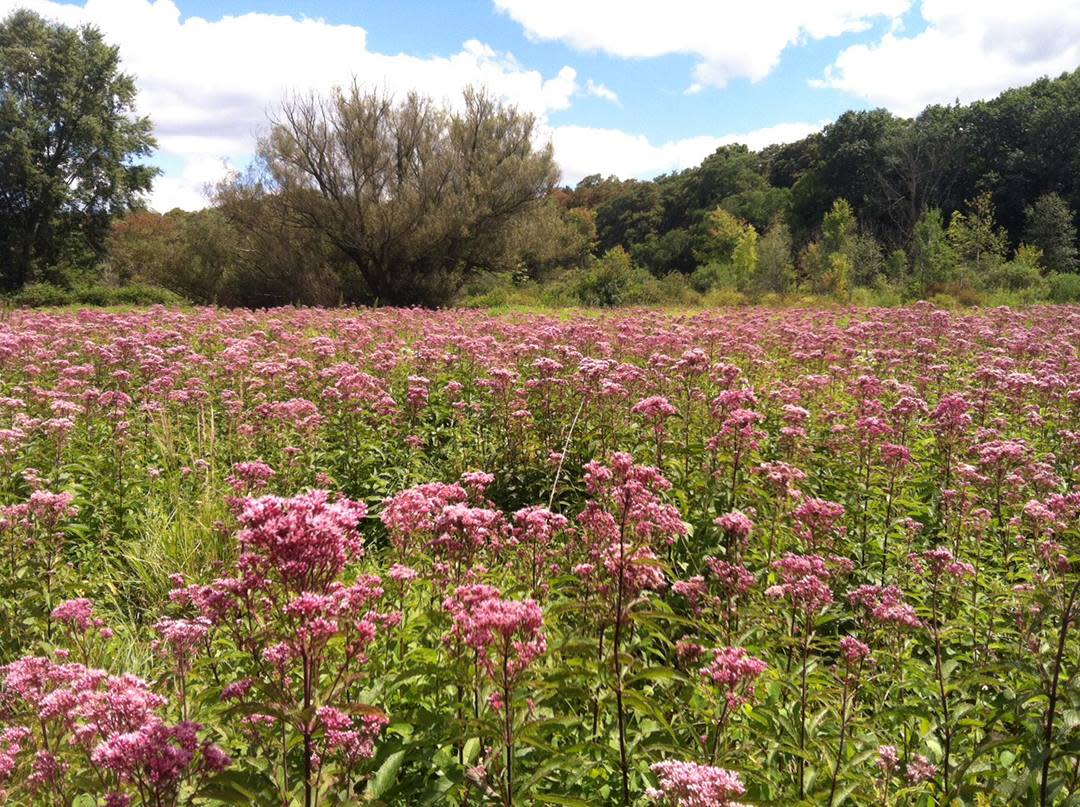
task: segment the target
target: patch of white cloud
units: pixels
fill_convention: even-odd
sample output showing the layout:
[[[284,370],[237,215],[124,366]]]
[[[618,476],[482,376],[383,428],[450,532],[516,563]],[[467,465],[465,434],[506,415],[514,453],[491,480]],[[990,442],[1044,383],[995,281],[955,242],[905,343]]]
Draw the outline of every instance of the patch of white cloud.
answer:
[[[566,125],[554,127],[550,132],[555,154],[562,169],[562,183],[573,185],[589,174],[613,175],[623,178],[651,178],[663,173],[694,167],[720,146],[741,142],[754,150],[777,143],[793,142],[819,130],[826,124],[822,121],[815,123],[786,123],[738,134],[719,136],[696,136],[653,144],[645,135],[632,134],[616,129]]]
[[[620,101],[617,93],[605,85],[601,83],[594,82],[592,79],[588,79],[585,86],[584,91],[588,95],[597,97],[620,106]]]
[[[471,39],[459,51],[447,56],[418,57],[407,54],[383,54],[368,49],[366,31],[360,26],[331,24],[322,20],[258,13],[227,16],[213,21],[196,17],[183,18],[174,0],[87,0],[82,4],[40,0],[0,0],[0,18],[21,7],[70,25],[90,23],[100,28],[109,42],[119,46],[123,69],[135,75],[139,87],[138,110],[152,117],[161,155],[170,165],[179,161],[183,168],[157,179],[150,203],[157,209],[204,207],[203,185],[224,176],[223,158],[243,163],[253,151],[257,135],[265,129],[267,112],[272,111],[286,93],[328,89],[356,77],[362,84],[402,94],[414,89],[452,104],[466,85],[482,86],[543,119],[548,113],[569,107],[574,97],[584,92],[573,67],[566,66],[549,78],[518,63],[513,56]]]
[[[496,8],[520,24],[528,37],[542,41],[561,41],[578,50],[597,51],[622,58],[643,59],[681,53],[697,58],[689,91],[694,93],[706,87],[722,87],[731,79],[741,77],[758,82],[775,69],[785,48],[809,40],[819,40],[862,31],[883,20],[892,24],[910,9],[911,0],[754,0],[750,2],[722,2],[718,0],[670,0],[660,3],[650,0],[544,0],[494,0]]]
[[[966,102],[993,97],[1007,88],[1023,85],[1045,75],[1054,76],[1080,67],[1080,3],[1075,0],[982,0],[976,4],[966,0],[923,0],[920,10],[926,24],[919,32],[905,36],[902,31],[892,30],[875,43],[853,45],[842,50],[823,78],[811,84],[841,90],[901,114],[914,115],[930,103]]]

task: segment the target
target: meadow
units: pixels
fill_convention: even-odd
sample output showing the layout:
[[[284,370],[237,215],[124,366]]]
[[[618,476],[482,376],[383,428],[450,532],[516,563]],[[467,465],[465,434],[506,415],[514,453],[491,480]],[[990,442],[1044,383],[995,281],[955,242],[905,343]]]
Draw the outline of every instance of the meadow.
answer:
[[[401,805],[1080,805],[1080,306],[944,311],[925,303],[897,309],[742,309],[683,314],[643,310],[547,315],[464,310],[168,309],[6,312],[0,326],[0,802],[13,805],[340,804]]]

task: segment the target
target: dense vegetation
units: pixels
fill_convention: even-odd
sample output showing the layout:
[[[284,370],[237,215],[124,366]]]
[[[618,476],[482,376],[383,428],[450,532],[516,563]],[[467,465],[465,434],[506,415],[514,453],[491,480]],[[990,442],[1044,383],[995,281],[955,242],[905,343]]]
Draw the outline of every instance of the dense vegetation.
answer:
[[[336,804],[725,804],[1076,805],[1080,799],[1080,492],[1080,309],[1058,306],[957,315],[924,304],[909,309],[741,311],[676,317],[642,311],[603,316],[497,318],[471,311],[278,309],[262,312],[12,313],[0,326],[0,795],[11,805]]]
[[[472,89],[452,111],[416,95],[397,100],[353,85],[324,96],[289,97],[272,118],[253,165],[211,189],[209,209],[155,213],[141,209],[140,194],[149,188],[155,171],[137,162],[153,148],[149,120],[132,117],[136,83],[118,70],[118,54],[92,29],[73,30],[21,11],[0,24],[0,207],[0,281],[21,302],[97,300],[134,283],[126,297],[154,301],[153,285],[193,302],[257,307],[293,303],[622,305],[635,303],[718,304],[807,298],[891,304],[939,295],[939,303],[1067,301],[1080,299],[1076,216],[1080,203],[1080,71],[1006,92],[991,101],[928,108],[911,120],[880,110],[846,112],[817,135],[754,152],[741,145],[724,146],[691,169],[645,181],[589,176],[573,187],[559,187],[550,148],[536,146],[533,119]]]

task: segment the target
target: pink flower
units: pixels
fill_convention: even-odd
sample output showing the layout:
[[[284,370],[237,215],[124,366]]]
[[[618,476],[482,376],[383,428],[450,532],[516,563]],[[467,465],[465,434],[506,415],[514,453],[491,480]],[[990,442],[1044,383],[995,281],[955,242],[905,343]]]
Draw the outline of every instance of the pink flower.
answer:
[[[676,807],[738,807],[733,799],[745,794],[745,787],[737,774],[724,769],[688,762],[668,760],[651,765],[651,769],[658,779],[658,787],[648,789],[646,795],[652,800]]]
[[[846,663],[850,666],[855,666],[870,656],[870,649],[868,645],[851,636],[844,636],[840,641],[840,652]]]
[[[842,504],[815,498],[807,498],[791,513],[796,523],[795,532],[806,544],[809,549],[814,550],[823,547],[831,547],[834,535],[838,530],[837,522],[846,513]]]
[[[395,563],[388,572],[388,577],[396,582],[401,583],[411,582],[417,578],[418,574],[415,570],[407,566]]]
[[[868,584],[859,587],[848,594],[849,603],[862,607],[873,620],[884,625],[890,625],[911,628],[920,628],[923,624],[917,616],[914,608],[903,600],[903,592],[896,586],[883,587]]]
[[[744,648],[732,647],[714,649],[712,661],[700,670],[700,675],[722,690],[729,708],[734,709],[749,701],[752,695],[753,682],[769,667],[764,661],[747,653]]]
[[[743,512],[736,510],[721,516],[715,519],[714,523],[726,533],[737,538],[741,541],[745,541],[750,535],[754,525],[750,518]]]
[[[668,418],[678,414],[678,410],[664,396],[651,396],[640,401],[631,408],[632,413],[640,415],[647,421],[659,423]]]
[[[93,604],[91,600],[84,598],[79,598],[63,602],[52,610],[51,617],[56,621],[70,625],[79,632],[84,633],[92,629],[101,628],[104,624],[103,620],[93,617]]]
[[[886,776],[890,776],[897,770],[899,763],[899,756],[896,747],[891,745],[881,745],[878,750],[878,756],[877,765]]]
[[[243,528],[237,537],[244,553],[240,567],[257,574],[272,573],[280,577],[286,587],[295,591],[311,591],[325,588],[342,570],[346,562],[363,554],[362,538],[357,528],[367,511],[365,504],[345,499],[331,501],[328,492],[316,490],[289,498],[273,496],[242,500],[239,506],[238,520]]]
[[[936,766],[930,763],[926,757],[922,755],[915,755],[912,759],[907,762],[907,779],[913,784],[917,784],[934,779],[937,776],[938,770]]]
[[[945,547],[936,547],[917,554],[912,554],[908,557],[916,571],[921,573],[924,569],[923,562],[927,566],[931,575],[935,580],[945,575],[957,578],[972,576],[975,568],[969,563],[955,560],[950,550]]]

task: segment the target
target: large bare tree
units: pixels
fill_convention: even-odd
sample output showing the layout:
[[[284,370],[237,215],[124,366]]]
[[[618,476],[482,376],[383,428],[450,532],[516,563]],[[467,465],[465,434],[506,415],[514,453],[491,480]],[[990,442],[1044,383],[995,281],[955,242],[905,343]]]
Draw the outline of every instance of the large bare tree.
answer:
[[[554,187],[558,177],[550,145],[536,148],[534,117],[495,100],[483,91],[466,90],[460,109],[448,109],[414,93],[399,101],[384,92],[364,90],[354,81],[349,89],[337,89],[328,96],[308,95],[288,99],[272,121],[271,132],[260,142],[260,156],[273,189],[293,225],[319,234],[354,265],[369,297],[383,303],[436,305],[446,302],[470,270],[496,267],[504,260],[513,224],[532,212]]]

